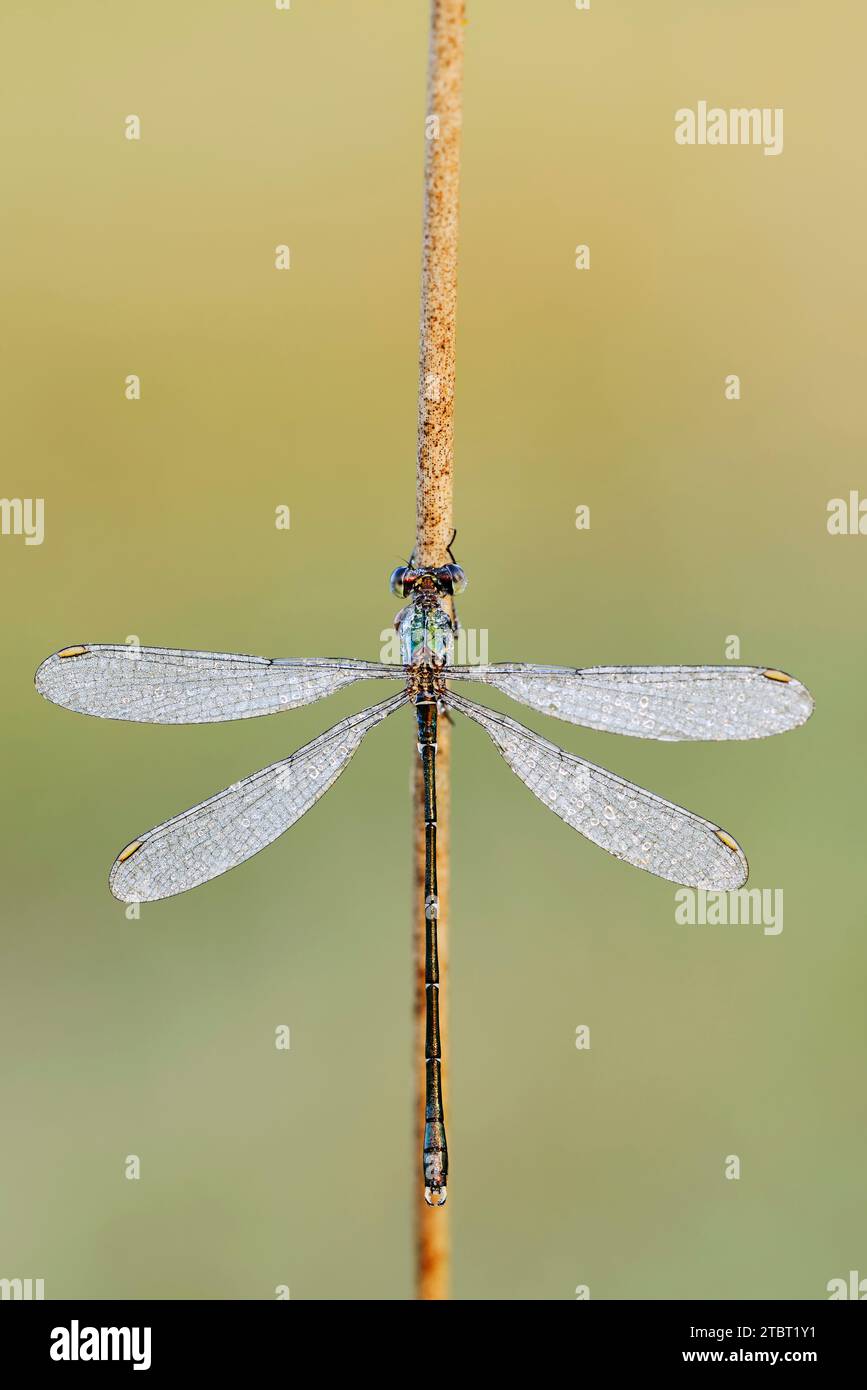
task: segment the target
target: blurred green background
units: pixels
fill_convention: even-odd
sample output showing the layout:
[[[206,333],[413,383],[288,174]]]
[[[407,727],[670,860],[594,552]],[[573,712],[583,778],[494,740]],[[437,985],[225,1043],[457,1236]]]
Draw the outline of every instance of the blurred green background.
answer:
[[[31,684],[39,660],[71,642],[122,641],[286,655],[377,655],[396,606],[386,576],[412,546],[418,293],[427,5],[406,0],[270,3],[7,3],[4,7],[3,495],[45,498],[45,544],[3,535],[3,927],[0,933],[0,1277],[44,1277],[47,1297],[269,1298],[285,1282],[295,1298],[406,1298],[412,1293],[412,1218],[420,1194],[414,1138],[409,898],[411,718],[401,715],[370,737],[342,782],[287,838],[234,873],[128,920],[105,886],[112,857],[135,834],[293,749],[381,690],[364,686],[283,717],[209,728],[160,728],[87,720],[42,703]],[[864,718],[867,538],[827,535],[826,502],[867,484],[864,462],[864,131],[858,108],[867,24],[855,3],[593,3],[471,0],[467,29],[457,397],[456,550],[471,579],[462,622],[489,631],[490,659],[582,664],[724,661],[726,637],[739,636],[742,661],[793,670],[814,690],[818,710],[807,728],[764,744],[662,746],[595,734],[520,713],[546,735],[727,826],[748,850],[754,886],[785,889],[785,928],[675,926],[673,887],[620,865],[574,835],[521,787],[476,727],[455,729],[448,1112],[455,1297],[488,1299],[635,1298],[824,1298],[827,1280],[867,1266],[865,1097]],[[676,146],[673,111],[699,102],[785,108],[785,152]],[[575,244],[590,243],[590,273],[574,269]],[[727,374],[741,375],[742,400],[723,398]],[[724,1180],[727,1154],[741,1156],[742,1180]],[[278,1024],[291,1026],[291,1052],[274,1051]],[[286,242],[293,268],[274,270],[274,246]],[[591,1051],[575,1051],[576,1025],[591,1026]],[[141,375],[142,400],[123,398],[129,373]],[[141,142],[123,138],[129,113],[142,120]],[[142,1157],[141,1181],[123,1177],[130,1153]],[[289,532],[274,527],[278,504],[292,508]],[[574,529],[580,503],[591,506],[591,530]]]

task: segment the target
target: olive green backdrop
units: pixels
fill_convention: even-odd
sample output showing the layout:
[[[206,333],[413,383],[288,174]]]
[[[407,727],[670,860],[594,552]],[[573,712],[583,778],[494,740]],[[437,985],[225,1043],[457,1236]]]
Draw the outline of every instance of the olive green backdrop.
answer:
[[[0,933],[0,1277],[44,1277],[47,1297],[273,1298],[406,1298],[412,1291],[412,1214],[420,1188],[413,1140],[409,893],[411,717],[401,715],[372,735],[341,782],[284,840],[231,875],[128,920],[105,886],[113,855],[137,833],[300,745],[381,690],[367,686],[281,717],[213,728],[147,727],[83,719],[39,700],[31,676],[44,655],[71,642],[123,641],[288,655],[376,655],[396,607],[385,579],[412,544],[418,291],[427,6],[410,0],[272,3],[8,4],[4,6],[3,496],[45,498],[45,543],[2,535],[3,921]],[[620,865],[579,838],[529,796],[476,727],[455,728],[448,1113],[456,1297],[566,1300],[584,1283],[594,1298],[824,1298],[827,1280],[867,1266],[865,1104],[864,720],[867,538],[827,534],[827,501],[866,486],[864,404],[863,8],[850,3],[547,3],[471,0],[466,45],[456,464],[457,553],[471,579],[461,618],[489,635],[490,658],[571,664],[723,662],[727,636],[739,636],[742,660],[793,670],[814,690],[818,708],[808,727],[764,744],[667,746],[594,734],[528,714],[529,726],[728,827],[748,850],[754,886],[785,889],[785,928],[676,926],[673,887]],[[677,147],[673,112],[699,102],[785,109],[785,149]],[[574,269],[576,244],[591,245],[590,272]],[[291,246],[291,271],[274,270],[277,244]],[[291,1027],[291,1051],[275,1051],[274,1028]],[[128,114],[141,117],[141,141],[123,138]],[[124,1178],[126,1155],[141,1157],[140,1181]],[[577,1025],[591,1027],[590,1052],[574,1048]],[[741,376],[742,399],[724,399],[730,373]],[[591,530],[575,530],[577,505],[590,506]],[[135,373],[143,398],[125,400],[124,379]],[[741,1157],[740,1181],[723,1176],[730,1154]],[[292,508],[288,532],[273,524],[278,505]]]

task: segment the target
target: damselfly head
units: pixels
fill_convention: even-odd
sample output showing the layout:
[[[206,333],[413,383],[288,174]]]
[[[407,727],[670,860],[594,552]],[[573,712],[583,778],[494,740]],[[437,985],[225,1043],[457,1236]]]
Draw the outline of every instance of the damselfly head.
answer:
[[[424,589],[431,590],[442,595],[450,596],[462,593],[468,587],[465,572],[457,564],[451,563],[440,567],[423,567],[401,566],[394,570],[390,578],[390,586],[392,593],[401,598],[410,597],[414,591]]]

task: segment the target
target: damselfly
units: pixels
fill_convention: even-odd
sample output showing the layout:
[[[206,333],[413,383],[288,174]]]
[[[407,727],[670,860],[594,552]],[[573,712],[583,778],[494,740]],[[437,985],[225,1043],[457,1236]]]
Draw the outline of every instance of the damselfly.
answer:
[[[119,645],[68,646],[46,660],[35,675],[38,692],[70,710],[106,718],[171,724],[216,722],[264,715],[312,703],[358,680],[400,679],[400,692],[345,719],[301,749],[133,839],[119,854],[110,873],[111,892],[124,902],[156,901],[192,889],[250,858],[298,820],[337,779],[369,730],[408,702],[415,710],[424,789],[425,863],[426,1104],[422,1166],[425,1198],[431,1206],[445,1203],[448,1162],[442,1093],[437,939],[436,758],[438,717],[455,710],[483,726],[510,767],[538,798],[573,828],[614,857],[675,883],[712,890],[736,890],[746,881],[749,865],[739,845],[724,829],[556,746],[505,715],[471,701],[449,687],[451,681],[481,682],[542,713],[593,729],[664,741],[750,739],[780,733],[802,724],[812,712],[813,698],[799,681],[777,669],[737,666],[600,667],[581,669],[525,664],[451,665],[457,624],[446,607],[467,583],[457,564],[422,568],[408,564],[391,575],[391,591],[408,602],[394,620],[400,643],[400,665],[345,659],[284,659]]]

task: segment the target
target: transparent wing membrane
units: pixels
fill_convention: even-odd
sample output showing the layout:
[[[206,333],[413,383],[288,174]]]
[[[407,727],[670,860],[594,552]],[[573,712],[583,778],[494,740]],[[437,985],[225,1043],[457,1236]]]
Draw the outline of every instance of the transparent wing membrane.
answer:
[[[510,718],[470,702],[451,691],[448,704],[483,726],[510,767],[539,799],[569,825],[612,856],[675,883],[714,890],[738,889],[748,878],[747,858],[734,840],[714,824],[548,742]]]
[[[125,902],[153,901],[176,895],[220,875],[263,849],[305,814],[341,774],[367,732],[406,702],[403,691],[387,700],[347,718],[287,758],[269,766],[138,837],[120,853],[111,870],[109,882],[113,895]]]
[[[253,656],[119,645],[91,645],[66,648],[43,661],[35,676],[36,689],[49,700],[70,710],[104,718],[171,724],[219,722],[268,714],[312,703],[357,680],[375,678],[403,679],[403,668],[347,659],[271,659]]]
[[[814,705],[809,691],[796,679],[778,670],[739,666],[677,666],[569,668],[523,664],[499,664],[449,668],[448,678],[476,680],[496,688],[522,704],[565,721],[599,730],[664,741],[687,740],[738,740],[765,737],[792,729],[806,721]]]

